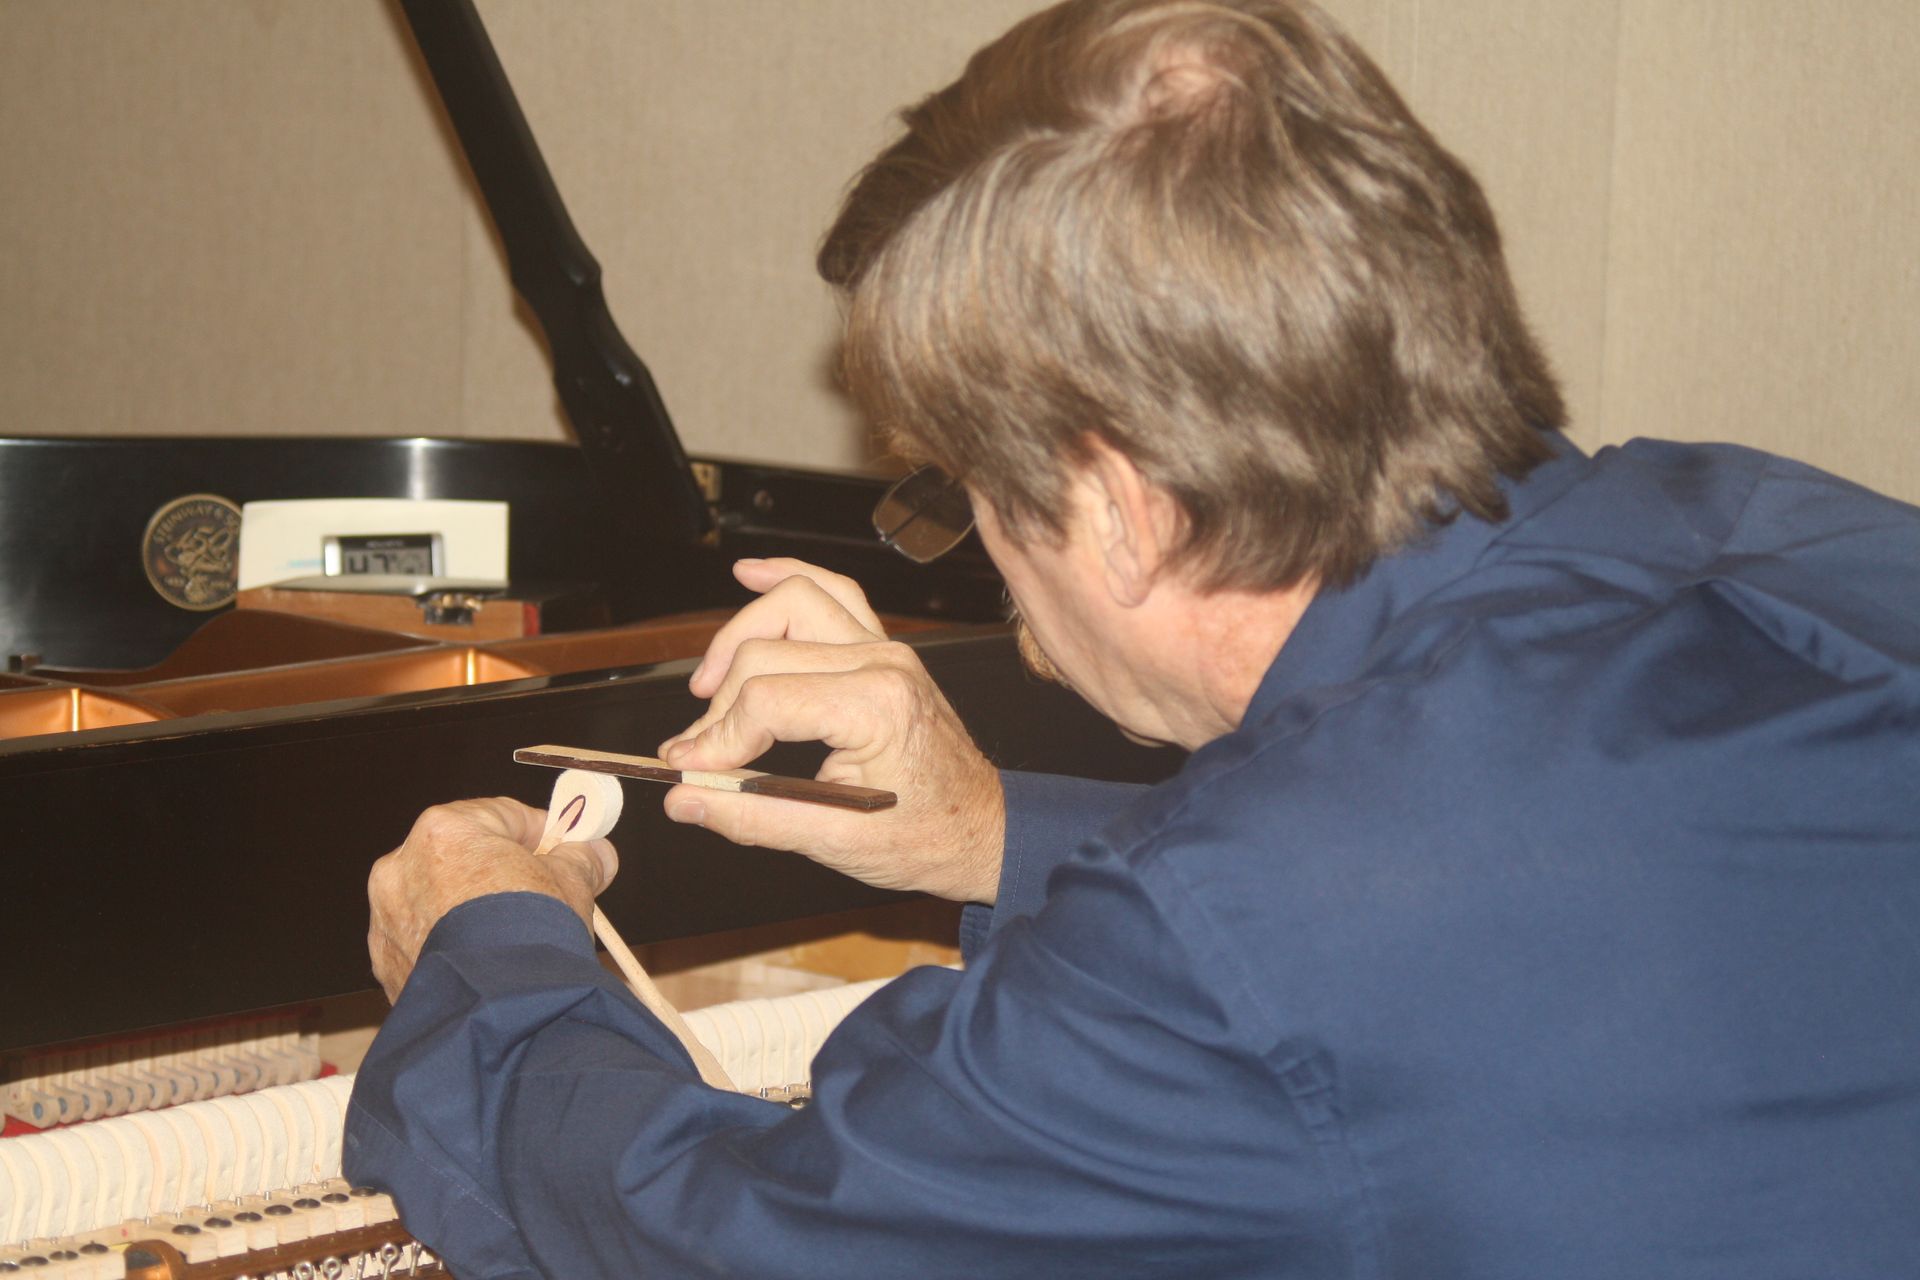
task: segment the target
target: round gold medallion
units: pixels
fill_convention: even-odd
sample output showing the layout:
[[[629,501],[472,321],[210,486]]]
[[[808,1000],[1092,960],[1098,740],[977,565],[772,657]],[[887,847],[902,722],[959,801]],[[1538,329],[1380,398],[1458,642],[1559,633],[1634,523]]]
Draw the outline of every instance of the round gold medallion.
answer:
[[[142,555],[147,577],[158,594],[175,606],[192,611],[210,611],[232,602],[237,590],[237,558],[240,524],[240,508],[228,499],[212,494],[191,494],[170,501],[157,510],[147,525],[142,544]]]

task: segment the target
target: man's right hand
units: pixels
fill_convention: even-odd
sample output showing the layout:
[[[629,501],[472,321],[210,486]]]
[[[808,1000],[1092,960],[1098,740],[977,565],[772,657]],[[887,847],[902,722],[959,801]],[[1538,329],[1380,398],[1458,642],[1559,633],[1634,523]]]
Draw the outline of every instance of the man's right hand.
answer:
[[[761,595],[719,630],[690,683],[694,694],[710,699],[707,712],[659,751],[674,767],[713,770],[746,766],[777,741],[822,741],[832,749],[817,775],[820,779],[894,791],[900,802],[889,810],[861,813],[771,798],[678,786],[668,791],[664,807],[672,820],[704,826],[736,842],[797,852],[877,887],[922,891],[958,901],[992,902],[996,898],[1004,831],[1004,804],[998,773],[982,755],[912,649],[889,640],[856,583],[796,559],[742,560],[733,567],[736,578]]]

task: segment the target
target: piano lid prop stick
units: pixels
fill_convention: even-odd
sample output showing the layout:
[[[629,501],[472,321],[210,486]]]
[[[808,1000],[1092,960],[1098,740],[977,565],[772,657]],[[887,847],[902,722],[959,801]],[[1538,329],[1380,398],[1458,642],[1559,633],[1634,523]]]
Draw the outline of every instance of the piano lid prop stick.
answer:
[[[546,744],[518,749],[513,756],[516,762],[566,769],[576,769],[631,778],[767,796],[863,811],[885,810],[898,802],[894,792],[853,785],[782,776],[748,770],[702,771],[676,769],[657,758]]]
[[[556,780],[549,806],[546,828],[534,854],[544,856],[563,843],[605,838],[617,823],[623,806],[622,785],[616,776],[571,769],[562,772]],[[711,1051],[693,1033],[675,1007],[667,1001],[597,904],[592,913],[592,929],[621,971],[633,993],[685,1046],[705,1083],[718,1089],[735,1090],[732,1082]]]

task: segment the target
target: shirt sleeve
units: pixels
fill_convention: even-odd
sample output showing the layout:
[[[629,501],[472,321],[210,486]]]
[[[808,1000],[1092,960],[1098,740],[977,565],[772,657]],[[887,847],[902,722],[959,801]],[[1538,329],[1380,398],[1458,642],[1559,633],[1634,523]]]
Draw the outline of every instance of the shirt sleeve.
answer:
[[[1113,814],[1150,790],[1146,785],[1012,771],[1001,771],[1007,821],[996,905],[970,904],[962,912],[959,943],[963,956],[971,961],[993,931],[1008,921],[1033,915],[1044,900],[1047,880],[1053,869],[1079,852]]]
[[[1036,917],[1007,923],[968,972],[919,968],[879,991],[841,1023],[814,1062],[814,1102],[801,1110],[704,1087],[669,1033],[594,961],[584,929],[564,904],[532,895],[500,895],[463,905],[439,924],[359,1074],[345,1136],[348,1177],[392,1191],[408,1226],[466,1280],[506,1277],[746,1276],[844,1280],[845,1276],[1262,1276],[1339,1274],[1312,1117],[1297,1105],[1317,1089],[1298,1054],[1194,977],[1207,962],[1189,933],[1110,859],[1067,868],[1073,889]]]

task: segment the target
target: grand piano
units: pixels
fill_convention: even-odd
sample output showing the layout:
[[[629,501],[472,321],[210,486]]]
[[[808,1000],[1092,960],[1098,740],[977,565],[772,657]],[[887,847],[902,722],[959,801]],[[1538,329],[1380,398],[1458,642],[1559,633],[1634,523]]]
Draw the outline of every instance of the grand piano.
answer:
[[[575,445],[414,439],[0,438],[0,801],[8,850],[0,886],[0,1083],[52,1055],[292,1008],[370,988],[364,938],[366,870],[428,804],[470,794],[505,794],[542,804],[552,774],[511,763],[514,748],[545,742],[643,753],[698,714],[684,682],[713,628],[743,597],[726,568],[738,556],[797,555],[855,577],[923,657],[985,750],[1003,766],[1148,780],[1171,770],[1168,754],[1131,747],[1075,697],[1024,674],[1005,626],[1000,581],[976,543],[929,567],[912,566],[877,543],[867,518],[885,483],[873,477],[686,457],[648,371],[619,334],[601,294],[599,267],[576,234],[471,0],[399,0],[508,256],[513,282],[544,330]],[[133,551],[170,504],[208,493],[233,501],[357,497],[481,499],[509,504],[511,577],[586,595],[595,625],[495,642],[435,639],[165,598]],[[653,804],[634,802],[615,836],[624,868],[602,905],[628,941],[645,944],[829,915],[891,899],[793,856],[743,849],[666,822]],[[819,749],[780,747],[760,767],[810,775]],[[0,1246],[6,1241],[7,1162],[0,1157]]]

